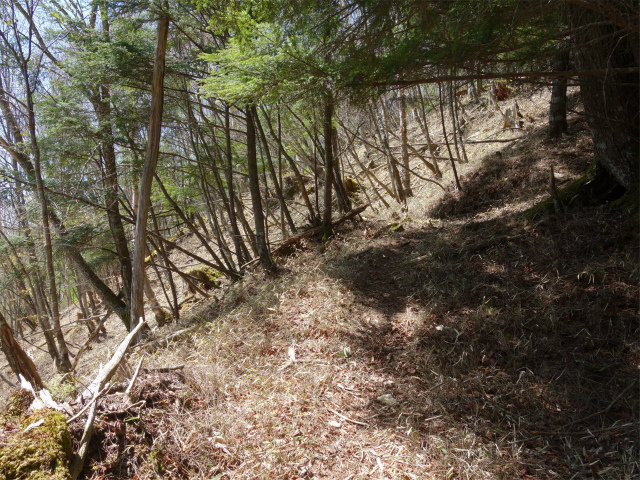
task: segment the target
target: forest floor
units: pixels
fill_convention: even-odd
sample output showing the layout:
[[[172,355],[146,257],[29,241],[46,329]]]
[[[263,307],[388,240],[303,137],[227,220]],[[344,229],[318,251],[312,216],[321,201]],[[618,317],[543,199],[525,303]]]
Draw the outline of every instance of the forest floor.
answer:
[[[147,354],[136,348],[119,374],[116,385],[125,386],[140,357],[145,360],[130,403],[117,393],[104,395],[84,473],[87,478],[316,479],[516,479],[520,478],[629,479],[640,477],[638,264],[638,215],[604,206],[570,205],[564,217],[546,216],[526,221],[522,213],[548,196],[550,166],[554,166],[559,187],[580,175],[593,159],[591,140],[575,99],[569,134],[555,141],[547,138],[544,128],[548,91],[535,99],[518,98],[521,108],[535,120],[525,133],[508,131],[488,138],[500,114],[479,110],[472,128],[483,138],[519,140],[469,145],[469,163],[458,166],[463,191],[451,189],[451,171],[445,171],[444,192],[433,184],[414,180],[414,193],[406,209],[371,206],[358,220],[338,227],[334,239],[324,244],[316,237],[300,242],[292,256],[278,259],[279,275],[268,279],[256,271],[216,292],[217,297],[196,306],[178,322],[154,332],[156,339],[188,327],[194,330]],[[125,335],[122,330],[95,348],[86,379],[102,355]],[[83,419],[71,425],[76,443],[82,434]]]

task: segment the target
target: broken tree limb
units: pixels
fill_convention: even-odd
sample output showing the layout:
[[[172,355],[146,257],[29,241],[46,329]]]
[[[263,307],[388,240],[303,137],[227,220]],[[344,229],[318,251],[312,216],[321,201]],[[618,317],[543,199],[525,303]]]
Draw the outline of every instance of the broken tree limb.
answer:
[[[276,256],[280,255],[285,249],[303,239],[322,233],[324,227],[321,226],[315,227],[293,236],[283,242],[273,251],[273,255]],[[335,226],[341,224],[351,219],[365,210],[370,204],[366,204],[348,212],[340,218],[331,223]]]
[[[103,394],[109,390],[110,390],[113,385],[109,383],[100,391],[95,395],[93,397],[90,402],[87,403],[83,408],[70,418],[66,420],[66,424],[70,424],[84,414],[87,409],[97,402],[98,398]]]
[[[132,403],[133,399],[131,397],[131,391],[134,384],[138,376],[143,362],[145,358],[146,357],[141,357],[136,369],[127,388],[125,392],[125,395],[129,401],[129,403]]]
[[[147,325],[143,318],[141,317],[140,321],[136,326],[125,338],[116,350],[110,361],[101,369],[96,377],[86,390],[76,399],[81,402],[87,401],[95,395],[95,393],[100,391],[115,373],[126,352],[136,335],[143,326]]]
[[[72,464],[70,470],[71,479],[73,480],[77,479],[82,470],[87,453],[90,439],[92,435],[93,425],[95,418],[97,406],[97,402],[92,402],[92,406],[90,410],[80,443],[80,446],[75,456]],[[138,325],[141,325],[145,322],[142,322]]]
[[[167,373],[176,371],[184,369],[185,365],[177,365],[179,366],[169,367],[145,368],[141,369],[146,373]]]
[[[160,346],[168,344],[170,341],[175,340],[195,330],[201,326],[201,323],[188,328],[180,330],[166,337],[161,339],[155,340],[149,343],[141,344],[136,345],[135,348],[140,348],[147,352],[151,352]]]

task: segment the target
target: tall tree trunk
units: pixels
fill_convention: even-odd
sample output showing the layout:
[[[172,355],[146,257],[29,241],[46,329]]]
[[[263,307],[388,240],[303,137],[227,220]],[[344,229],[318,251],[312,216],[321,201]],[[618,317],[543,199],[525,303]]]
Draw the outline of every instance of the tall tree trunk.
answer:
[[[154,230],[157,235],[158,240],[154,248],[158,255],[162,261],[162,266],[164,267],[165,277],[169,286],[172,296],[173,303],[167,298],[171,306],[172,314],[175,320],[179,320],[179,307],[177,291],[173,277],[169,268],[169,264],[168,253],[161,236],[158,222],[153,207],[150,205],[150,212]],[[158,271],[156,270],[159,281],[162,281]]]
[[[33,388],[39,390],[44,388],[43,383],[34,363],[17,342],[14,337],[12,330],[0,312],[0,347],[5,355],[10,367],[16,376],[21,375],[32,384]]]
[[[224,115],[225,127],[225,151],[227,163],[225,171],[228,193],[228,212],[232,233],[232,237],[239,268],[249,260],[249,255],[244,244],[237,222],[234,198],[233,169],[232,148],[231,140],[230,117],[230,107],[226,102]]]
[[[124,324],[129,328],[129,312],[125,304],[117,296],[100,278],[86,262],[73,242],[65,240],[66,227],[55,211],[51,210],[48,216],[61,238],[60,242],[69,261],[76,265],[77,269],[100,296],[116,313],[122,319]],[[0,78],[0,110],[9,127],[13,137],[13,147],[9,151],[13,158],[24,172],[32,185],[36,183],[36,175],[34,165],[22,149],[24,143],[22,135],[9,104]],[[31,188],[37,197],[37,186]],[[42,314],[46,314],[46,310],[42,310]]]
[[[132,268],[129,247],[119,208],[119,194],[118,175],[116,165],[116,154],[113,139],[113,131],[111,119],[110,93],[108,87],[100,86],[100,96],[91,99],[100,125],[100,134],[102,138],[101,152],[104,165],[104,173],[103,180],[105,188],[105,206],[110,229],[118,259],[123,286],[124,302],[128,307],[130,303]]]
[[[298,183],[299,183],[302,197],[309,212],[309,216],[308,218],[311,224],[315,226],[319,224],[320,222],[309,198],[308,193],[305,187],[304,180],[296,163],[284,148],[282,142],[281,133],[280,131],[276,134],[269,118],[263,108],[262,110],[267,120],[267,125],[271,135],[278,143],[280,151],[287,161],[295,176]]]
[[[338,134],[337,130],[334,126],[332,129],[333,164],[334,176],[333,181],[340,212],[344,213],[351,210],[351,203],[344,185],[343,177],[341,170],[340,156],[338,154],[339,150],[338,141]]]
[[[444,140],[447,147],[454,175],[456,186],[458,190],[462,190],[458,175],[457,170],[448,139],[447,138],[443,105],[444,101],[441,83],[438,83],[439,95],[439,105],[443,131]]]
[[[254,120],[263,145],[267,161],[268,169],[274,185],[274,189],[280,205],[281,210],[284,214],[292,234],[298,233],[284,199],[280,183],[273,164],[269,147],[262,125],[256,110]]]
[[[567,87],[567,76],[561,76],[559,77],[554,77],[552,81],[552,90],[550,104],[549,116],[548,135],[552,137],[558,137],[567,132],[568,128],[566,113]],[[569,64],[569,52],[559,52],[555,57],[553,63],[553,72],[564,72],[568,70]]]
[[[59,301],[54,266],[48,205],[41,173],[40,152],[36,134],[35,113],[27,63],[24,61],[21,66],[26,89],[28,116],[28,126],[34,163],[34,172],[38,199],[40,204],[43,226],[45,267],[49,284],[49,294],[52,311],[51,321],[57,343],[60,362],[57,366],[59,371],[65,373],[70,371],[71,365],[68,351],[62,330],[60,326]]]
[[[146,245],[147,222],[151,199],[151,188],[157,164],[159,153],[164,97],[164,81],[165,57],[169,25],[169,16],[163,11],[158,22],[157,38],[152,85],[151,110],[148,133],[148,141],[140,188],[140,197],[138,215],[136,221],[136,233],[134,247],[131,300],[130,331],[137,325],[139,318],[144,317],[144,277]]]
[[[257,148],[255,126],[253,119],[255,115],[255,107],[247,107],[246,114],[247,158],[248,170],[252,203],[254,213],[255,235],[259,259],[262,267],[266,274],[271,274],[275,273],[275,267],[266,240],[265,223],[260,190],[258,169],[257,162]]]
[[[579,76],[581,95],[598,159],[611,177],[625,188],[630,190],[638,187],[640,104],[638,61],[637,53],[639,40],[637,31],[620,26],[617,18],[629,18],[635,26],[639,15],[637,2],[610,2],[608,11],[614,13],[609,17],[585,7],[569,4],[567,10],[573,33],[574,59],[578,70],[586,73]],[[604,71],[600,75],[589,74],[588,71]]]
[[[427,116],[425,108],[425,104],[422,92],[421,86],[417,85],[417,90],[420,101],[422,116],[418,113],[418,118],[421,118],[423,118],[424,122],[420,122],[421,127],[426,138],[427,146],[430,155],[433,161],[434,170],[439,179],[443,177],[442,173],[439,167],[438,162],[436,156],[436,150],[437,148],[432,142],[429,131]]]
[[[406,104],[405,93],[403,89],[400,93],[401,108],[400,112],[401,122],[401,142],[403,170],[403,188],[404,192],[407,197],[412,197],[413,193],[411,187],[410,168],[408,146]]]
[[[396,161],[390,149],[389,141],[387,133],[388,131],[388,117],[384,103],[384,99],[381,99],[381,113],[376,107],[376,113],[372,112],[373,120],[375,126],[379,137],[381,138],[382,143],[387,159],[387,165],[392,186],[398,202],[403,203],[406,201],[398,169],[397,170]],[[375,120],[377,116],[378,121]]]
[[[328,91],[325,101],[323,124],[325,169],[324,190],[323,201],[324,199],[323,224],[323,241],[328,241],[333,234],[332,221],[332,193],[333,175],[334,171],[333,166],[333,147],[332,143],[333,128],[332,124],[333,116],[333,95]]]

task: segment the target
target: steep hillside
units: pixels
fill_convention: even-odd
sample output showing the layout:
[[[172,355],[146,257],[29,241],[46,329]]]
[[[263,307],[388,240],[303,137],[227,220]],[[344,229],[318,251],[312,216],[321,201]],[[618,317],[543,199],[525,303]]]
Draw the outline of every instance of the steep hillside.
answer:
[[[171,337],[165,342],[134,349],[111,391],[100,400],[99,416],[84,473],[87,478],[311,478],[324,479],[391,478],[607,478],[638,478],[638,426],[638,213],[607,205],[568,204],[563,216],[549,214],[526,220],[523,213],[549,196],[550,166],[554,167],[558,189],[581,175],[593,159],[592,147],[577,99],[572,96],[569,134],[557,140],[548,140],[545,130],[548,90],[523,92],[517,99],[527,128],[503,131],[500,112],[468,102],[467,163],[457,164],[462,190],[456,192],[449,163],[439,162],[444,176],[437,179],[415,155],[411,169],[427,180],[413,179],[414,198],[386,209],[358,170],[353,172],[360,183],[359,204],[373,203],[357,220],[338,227],[328,244],[313,236],[299,242],[291,255],[278,259],[279,275],[267,279],[257,271],[212,293],[214,298],[197,302],[180,321],[154,331],[149,341]],[[108,320],[109,337],[87,355],[79,382],[86,382],[125,332],[115,319]],[[121,395],[141,358],[144,368],[128,401]],[[83,420],[71,424],[76,445],[82,433]],[[423,143],[416,124],[410,130],[412,145]],[[185,268],[187,260],[174,253],[175,263]],[[197,249],[189,236],[180,245]],[[434,127],[434,142],[440,141],[441,133]],[[376,153],[367,160],[381,163]]]

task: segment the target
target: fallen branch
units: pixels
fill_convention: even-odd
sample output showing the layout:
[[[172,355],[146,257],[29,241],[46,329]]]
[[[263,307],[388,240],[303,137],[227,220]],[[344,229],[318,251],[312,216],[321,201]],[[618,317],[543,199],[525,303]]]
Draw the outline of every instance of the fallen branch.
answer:
[[[137,367],[125,392],[125,396],[128,398],[129,402],[132,402],[132,398],[130,398],[130,394],[133,386],[138,376],[143,362],[145,357],[142,357],[139,362]]]
[[[11,386],[13,388],[15,388],[17,386],[13,383],[3,375],[0,372],[0,379],[1,379]]]
[[[178,331],[162,339],[155,340],[151,342],[144,344],[136,345],[135,348],[140,348],[147,352],[150,352],[159,347],[168,344],[169,342],[187,334],[197,329],[201,325],[196,325],[191,327]]]
[[[83,408],[70,418],[65,421],[68,425],[77,419],[90,407],[97,402],[98,398],[112,387],[112,384],[108,384],[99,392],[93,397],[91,401],[86,404]]]
[[[323,232],[323,226],[318,226],[305,231],[299,234],[293,236],[283,242],[272,252],[274,256],[281,255],[286,248],[305,238],[311,237]],[[350,211],[340,218],[332,222],[334,226],[339,225],[351,219],[365,210],[370,205],[367,204]]]
[[[522,136],[506,139],[498,139],[476,140],[467,140],[463,143],[468,144],[474,144],[495,143],[507,143],[515,141],[526,137],[526,135],[522,135]]]
[[[339,417],[347,421],[358,425],[365,426],[370,426],[366,423],[354,420],[336,411],[329,407],[326,407],[327,409]]]
[[[185,366],[186,365],[177,365],[179,366],[172,367],[168,367],[148,368],[143,368],[142,370],[146,373],[152,373],[150,372],[159,373],[167,373],[179,370],[183,370]]]
[[[142,327],[147,325],[145,321],[141,318],[138,324],[125,338],[116,350],[110,361],[101,369],[96,377],[93,381],[78,398],[77,401],[82,402],[86,401],[94,396],[96,392],[98,392],[103,389],[107,382],[109,381],[116,371],[126,352],[133,340]]]
[[[85,426],[78,451],[77,451],[70,469],[71,480],[76,480],[81,472],[83,467],[88,450],[89,442],[92,435],[93,425],[95,418],[97,406],[97,402],[91,402],[92,407],[89,413]]]

